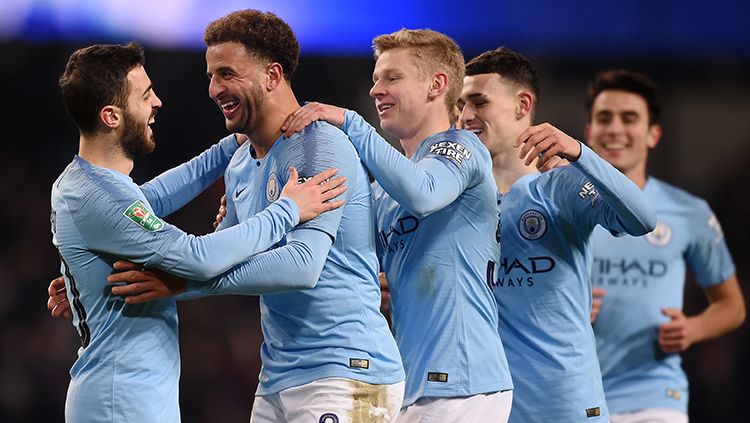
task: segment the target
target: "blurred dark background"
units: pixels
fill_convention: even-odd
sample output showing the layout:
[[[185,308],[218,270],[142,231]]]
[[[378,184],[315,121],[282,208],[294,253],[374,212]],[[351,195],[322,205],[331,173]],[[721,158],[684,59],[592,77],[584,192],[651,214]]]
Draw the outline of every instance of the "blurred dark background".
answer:
[[[560,2],[544,1],[510,5],[416,1],[397,13],[333,0],[308,3],[216,1],[209,7],[190,0],[169,0],[154,6],[144,0],[112,1],[107,4],[60,2],[62,11],[44,9],[55,3],[26,0],[0,6],[0,80],[4,137],[0,165],[0,193],[7,203],[0,213],[3,222],[0,255],[0,422],[62,422],[65,394],[79,342],[71,322],[52,319],[45,308],[47,286],[60,270],[49,227],[49,198],[51,184],[77,151],[78,132],[64,110],[56,82],[71,52],[95,42],[124,42],[133,38],[147,48],[147,70],[164,105],[156,123],[157,151],[137,162],[132,177],[139,184],[195,155],[226,134],[222,117],[208,96],[200,34],[205,24],[231,10],[247,6],[275,11],[298,31],[304,55],[292,84],[300,101],[318,100],[356,109],[377,126],[377,116],[368,95],[373,67],[368,44],[373,36],[403,27],[430,27],[453,36],[463,47],[467,60],[482,51],[504,45],[524,53],[537,67],[543,88],[537,122],[548,121],[579,138],[587,117],[582,104],[586,85],[599,70],[625,67],[648,73],[662,88],[665,101],[664,138],[649,160],[652,174],[706,199],[722,223],[746,299],[750,274],[749,198],[743,191],[750,181],[750,32],[747,26],[748,7],[741,2],[633,1],[618,5],[584,1]],[[183,422],[247,422],[259,370],[260,333],[257,297],[224,297],[180,303],[182,367],[181,392]],[[750,384],[750,332],[747,325],[721,339],[694,346],[682,356],[691,383],[690,416],[692,423],[746,421]],[[223,187],[220,182],[168,220],[192,234],[209,233]],[[691,281],[687,283],[685,307],[689,314],[700,311],[706,304],[702,291]],[[190,30],[176,35],[169,28],[183,28],[177,18],[192,17]]]

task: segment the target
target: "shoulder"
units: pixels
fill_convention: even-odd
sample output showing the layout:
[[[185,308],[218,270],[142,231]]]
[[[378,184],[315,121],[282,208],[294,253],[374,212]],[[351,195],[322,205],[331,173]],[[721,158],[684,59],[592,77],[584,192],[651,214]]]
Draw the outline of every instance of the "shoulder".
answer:
[[[287,155],[298,156],[302,155],[309,156],[314,153],[326,155],[329,154],[351,154],[356,155],[356,151],[345,133],[338,128],[325,122],[317,121],[309,125],[302,131],[287,138],[279,141],[284,143],[281,153]]]
[[[662,199],[669,204],[677,206],[689,212],[693,212],[700,215],[712,214],[710,207],[704,199],[692,194],[685,190],[672,185],[651,176],[648,182],[651,186],[647,188],[658,198]]]
[[[92,165],[78,158],[70,165],[59,179],[56,188],[59,198],[66,202],[71,210],[87,215],[97,215],[112,208],[125,207],[139,199],[137,191],[138,187],[133,183],[128,184],[123,178],[117,178],[109,170]]]
[[[337,127],[326,122],[320,121],[316,121],[306,127],[299,135],[299,139],[304,140],[304,142],[319,142],[342,143],[350,144],[349,143],[347,135]]]
[[[424,154],[431,155],[444,156],[453,160],[456,164],[460,165],[465,162],[490,162],[490,157],[488,151],[474,133],[466,130],[458,129],[451,129],[436,134],[425,140],[422,147],[426,149]]]

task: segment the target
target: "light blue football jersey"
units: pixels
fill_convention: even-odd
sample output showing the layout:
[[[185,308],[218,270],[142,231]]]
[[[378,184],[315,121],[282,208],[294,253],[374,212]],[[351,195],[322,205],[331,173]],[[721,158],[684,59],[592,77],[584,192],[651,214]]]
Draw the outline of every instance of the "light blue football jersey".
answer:
[[[53,242],[58,248],[74,324],[83,342],[70,372],[71,378],[66,401],[66,422],[179,422],[178,385],[180,366],[177,313],[174,299],[163,299],[136,305],[127,305],[122,298],[111,294],[106,277],[112,273],[112,264],[121,258],[170,271],[185,277],[209,278],[275,243],[298,222],[298,210],[291,199],[237,226],[234,231],[197,237],[185,233],[160,219],[186,203],[220,177],[237,145],[234,136],[230,136],[191,161],[167,172],[139,187],[126,174],[93,165],[76,156],[53,185],[51,197]],[[244,251],[232,251],[232,246],[244,243],[247,247]]]
[[[260,295],[261,323],[264,339],[261,349],[262,366],[257,395],[266,395],[326,378],[347,378],[375,384],[391,384],[404,380],[403,366],[395,342],[385,319],[379,310],[380,300],[371,189],[367,175],[346,135],[332,125],[316,122],[289,138],[280,137],[262,159],[256,159],[249,143],[241,147],[233,157],[225,175],[227,202],[227,216],[220,229],[265,208],[277,200],[281,189],[288,179],[288,168],[294,166],[303,180],[333,167],[338,168],[338,175],[347,177],[344,207],[323,214],[299,226],[288,235],[289,239],[301,229],[319,231],[333,239],[331,249],[307,251],[311,255],[323,255],[325,264],[314,288],[298,291]],[[293,268],[299,258],[287,254],[289,243],[280,242],[279,247],[257,256],[253,260],[203,288],[213,294],[245,294],[243,279],[256,275],[269,280],[294,277]]]
[[[699,284],[703,287],[710,287],[723,282],[736,273],[718,221],[705,201],[650,176],[642,191],[656,210],[658,222],[655,230],[643,237],[624,237],[616,239],[603,231],[595,231],[592,240],[594,259],[592,269],[592,286],[604,288],[607,292],[594,326],[606,397],[611,413],[620,413],[655,407],[675,409],[687,413],[688,385],[679,354],[665,354],[658,345],[658,326],[670,320],[660,312],[665,307],[682,308],[686,263],[692,269]]]
[[[496,241],[497,219],[496,189],[489,153],[473,133],[462,130],[451,130],[435,134],[424,140],[409,160],[387,144],[367,122],[354,112],[347,111],[344,126],[364,163],[377,179],[374,190],[377,220],[379,256],[390,285],[393,329],[404,362],[406,381],[404,407],[423,397],[458,397],[513,389],[502,343],[498,334],[497,305],[488,286],[488,277],[500,252]],[[433,177],[448,178],[452,184],[438,185]]]
[[[608,422],[608,416],[593,332],[589,320],[591,308],[591,286],[589,278],[590,251],[589,238],[595,226],[599,225],[612,231],[644,234],[653,227],[655,216],[637,186],[587,147],[583,145],[580,158],[570,166],[561,167],[542,174],[537,173],[521,177],[500,200],[500,211],[502,254],[491,285],[499,306],[500,328],[515,388],[509,422]]]

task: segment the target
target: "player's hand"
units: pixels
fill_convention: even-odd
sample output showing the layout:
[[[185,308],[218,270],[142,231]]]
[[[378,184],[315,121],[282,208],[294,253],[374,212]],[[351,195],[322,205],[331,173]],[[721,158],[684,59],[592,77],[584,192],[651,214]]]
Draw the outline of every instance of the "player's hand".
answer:
[[[214,229],[215,227],[216,229],[226,215],[227,211],[226,208],[227,202],[226,198],[226,194],[221,196],[220,202],[220,206],[218,210],[218,213],[215,218],[213,225]]]
[[[659,337],[658,341],[661,348],[665,353],[679,353],[688,349],[695,340],[690,336],[693,335],[692,324],[693,320],[685,316],[682,310],[675,308],[662,308],[661,313],[670,318],[670,322],[659,325]]]
[[[322,213],[328,211],[341,207],[345,202],[342,200],[331,200],[346,191],[345,183],[346,177],[332,178],[337,174],[337,169],[333,168],[324,171],[302,183],[298,183],[299,176],[297,170],[293,167],[289,167],[289,178],[281,193],[281,196],[291,198],[297,205],[300,211],[300,222],[308,221]]]
[[[592,288],[592,308],[590,316],[590,322],[593,324],[596,320],[601,308],[602,303],[602,299],[607,293],[605,289],[599,288]]]
[[[287,138],[295,133],[300,132],[307,126],[318,120],[322,120],[341,128],[344,122],[345,109],[335,106],[314,102],[310,102],[290,114],[282,125],[281,130]]]
[[[527,166],[536,160],[536,167],[541,171],[546,171],[559,164],[556,161],[550,162],[553,157],[560,157],[569,161],[575,161],[580,157],[581,151],[581,147],[580,143],[557,128],[548,123],[544,123],[538,125],[532,126],[524,130],[519,136],[514,143],[514,147],[520,148],[519,157]]]
[[[383,315],[387,316],[390,312],[390,301],[391,295],[388,281],[384,272],[380,272],[378,276],[381,294],[381,299],[380,310]]]
[[[128,304],[135,304],[176,295],[185,292],[186,288],[186,280],[157,269],[144,269],[141,265],[122,260],[114,263],[113,268],[120,273],[114,273],[107,277],[109,283],[126,283],[126,285],[113,286],[110,291],[116,295],[125,296],[125,302]]]
[[[70,309],[70,305],[67,298],[67,293],[64,282],[64,276],[60,276],[51,281],[48,288],[48,293],[49,297],[47,303],[47,307],[53,318],[62,317],[72,319],[72,313]]]
[[[554,156],[548,160],[548,161],[539,171],[543,173],[556,168],[565,166],[570,165],[570,162],[567,160],[558,156]]]

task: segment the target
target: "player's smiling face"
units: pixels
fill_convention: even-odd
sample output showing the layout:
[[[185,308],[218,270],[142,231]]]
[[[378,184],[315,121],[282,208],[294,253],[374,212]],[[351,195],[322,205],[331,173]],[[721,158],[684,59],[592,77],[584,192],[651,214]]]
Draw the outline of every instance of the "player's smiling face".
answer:
[[[515,112],[518,99],[513,85],[504,80],[496,73],[488,73],[469,76],[464,77],[464,83],[458,106],[461,111],[460,120],[462,128],[474,132],[488,149],[493,157],[499,153],[512,147],[512,143],[520,131],[516,128],[519,124]]]
[[[262,65],[260,60],[250,55],[242,44],[237,42],[225,42],[208,47],[206,52],[207,74],[210,80],[209,89],[209,95],[214,100],[221,110],[225,118],[225,125],[229,132],[237,132],[250,135],[254,129],[258,127],[265,96],[261,81],[261,73]]]
[[[649,114],[646,100],[638,94],[617,90],[606,90],[598,94],[593,103],[591,113],[591,121],[586,127],[585,131],[589,146],[599,155],[625,174],[633,171],[644,172],[649,148],[655,147],[658,142],[661,131],[660,126],[649,124]]]
[[[369,94],[375,100],[375,104],[380,120],[381,128],[388,133],[400,139],[409,138],[421,128],[427,108],[425,106],[430,83],[428,79],[422,77],[412,52],[406,48],[395,48],[382,53],[377,60],[373,74],[373,86]]]
[[[136,66],[127,75],[129,93],[126,103],[126,107],[123,111],[123,129],[121,143],[123,150],[131,159],[152,152],[155,147],[154,135],[150,125],[154,123],[156,114],[162,103],[153,90],[151,81],[142,66]]]

